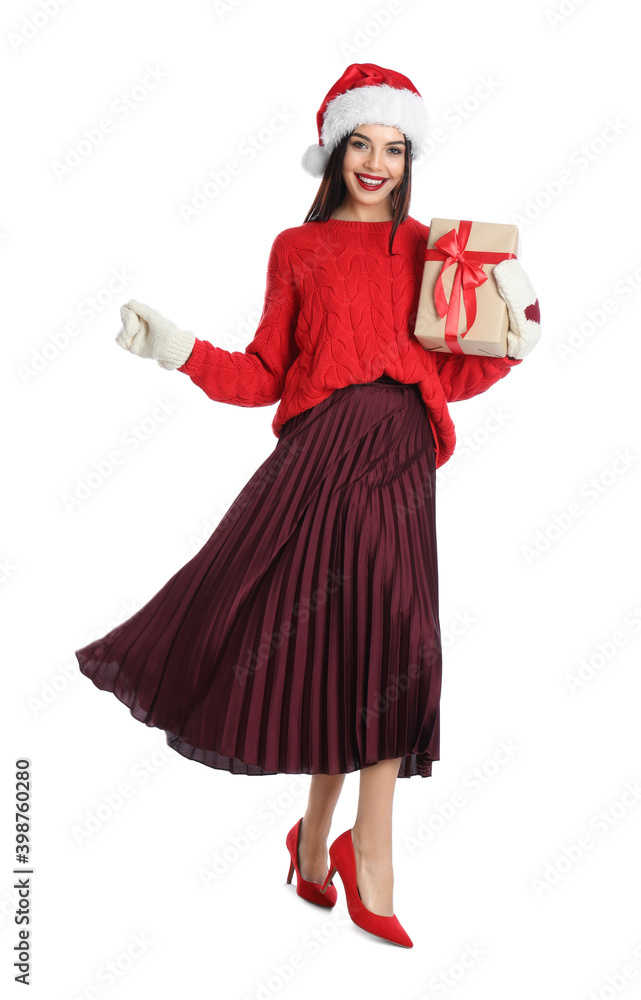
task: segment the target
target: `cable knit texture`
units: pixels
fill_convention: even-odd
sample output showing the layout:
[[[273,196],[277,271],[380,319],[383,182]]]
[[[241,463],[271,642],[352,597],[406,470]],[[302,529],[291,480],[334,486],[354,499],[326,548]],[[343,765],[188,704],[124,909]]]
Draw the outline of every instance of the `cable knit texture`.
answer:
[[[287,420],[321,402],[337,388],[375,380],[385,373],[401,382],[417,384],[426,408],[435,440],[437,469],[452,456],[457,439],[447,403],[465,399],[484,391],[507,374],[520,359],[453,355],[424,349],[413,334],[429,228],[408,215],[395,234],[392,255],[387,250],[392,221],[366,223],[334,219],[310,222],[281,231],[273,242],[268,261],[264,308],[254,337],[244,351],[231,352],[196,338],[191,354],[180,369],[213,400],[244,406],[264,406],[280,402],[271,425],[276,438]]]

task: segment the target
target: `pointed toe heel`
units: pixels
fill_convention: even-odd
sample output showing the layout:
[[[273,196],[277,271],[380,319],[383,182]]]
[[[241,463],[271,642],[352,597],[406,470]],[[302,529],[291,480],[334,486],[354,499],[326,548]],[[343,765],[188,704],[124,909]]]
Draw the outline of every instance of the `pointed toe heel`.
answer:
[[[413,942],[401,924],[396,915],[388,916],[373,913],[363,903],[358,890],[356,874],[356,862],[351,827],[338,837],[329,848],[330,868],[327,876],[320,889],[321,893],[329,891],[332,878],[337,871],[344,885],[349,915],[353,922],[362,929],[374,935],[408,948],[413,947]]]

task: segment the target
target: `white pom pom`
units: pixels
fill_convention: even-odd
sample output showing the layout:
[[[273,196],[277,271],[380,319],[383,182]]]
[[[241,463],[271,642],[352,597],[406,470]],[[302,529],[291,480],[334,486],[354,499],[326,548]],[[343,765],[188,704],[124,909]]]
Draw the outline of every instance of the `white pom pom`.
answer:
[[[302,157],[301,164],[306,172],[314,177],[322,177],[330,155],[325,146],[318,144],[313,144],[308,147]]]

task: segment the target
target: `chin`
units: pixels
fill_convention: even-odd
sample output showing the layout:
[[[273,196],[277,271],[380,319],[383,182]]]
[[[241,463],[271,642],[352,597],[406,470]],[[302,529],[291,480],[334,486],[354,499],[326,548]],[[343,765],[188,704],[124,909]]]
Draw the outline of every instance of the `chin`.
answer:
[[[350,189],[355,200],[364,205],[373,205],[388,200],[388,193],[376,192],[374,198],[363,191],[358,182],[354,181]]]

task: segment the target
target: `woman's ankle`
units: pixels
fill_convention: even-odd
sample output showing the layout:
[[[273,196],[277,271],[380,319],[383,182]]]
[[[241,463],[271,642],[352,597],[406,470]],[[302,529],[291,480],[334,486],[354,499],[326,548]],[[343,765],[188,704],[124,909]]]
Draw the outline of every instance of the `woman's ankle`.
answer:
[[[304,814],[301,826],[301,838],[305,838],[308,843],[320,846],[327,844],[331,827],[331,819],[329,825],[325,822],[320,823],[316,820],[305,815]]]
[[[362,835],[356,824],[352,829],[352,839],[355,851],[363,858],[373,863],[391,863],[392,857],[392,846],[390,842],[377,838],[373,838],[367,834]]]

